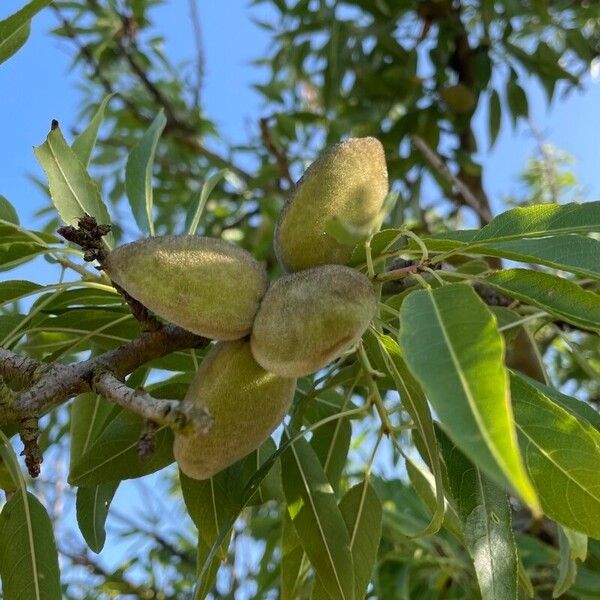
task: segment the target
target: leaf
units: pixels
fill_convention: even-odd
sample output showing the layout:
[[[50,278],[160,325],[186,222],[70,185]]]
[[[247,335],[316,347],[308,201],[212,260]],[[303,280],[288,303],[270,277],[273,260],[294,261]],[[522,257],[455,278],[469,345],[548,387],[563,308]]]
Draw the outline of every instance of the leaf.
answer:
[[[577,569],[576,558],[578,557],[585,560],[585,554],[581,557],[581,555],[577,556],[577,549],[572,549],[569,537],[563,528],[558,526],[558,539],[559,543],[560,559],[558,568],[559,572],[552,593],[552,598],[558,598],[567,592],[575,582],[577,575]],[[581,535],[576,532],[571,532],[571,534]],[[581,536],[586,539],[586,543],[588,538]]]
[[[298,580],[302,570],[302,565],[305,555],[300,540],[289,515],[287,509],[282,516],[282,535],[281,550],[282,554],[281,561],[281,600],[296,600],[298,597]]]
[[[210,478],[200,481],[189,478],[183,472],[179,472],[180,483],[183,497],[187,510],[199,533],[200,537],[209,548],[214,544],[223,525],[236,513],[238,506],[236,498],[231,495],[228,486],[228,471],[227,469]],[[219,553],[221,560],[225,560],[227,556],[228,539],[223,544]]]
[[[379,335],[377,340],[379,353],[381,354],[385,367],[394,381],[404,408],[409,414],[424,444],[423,458],[434,474],[436,508],[431,511],[431,521],[420,535],[425,535],[437,532],[443,523],[445,510],[443,488],[442,474],[433,421],[423,390],[408,369],[403,359],[397,342],[387,335]],[[371,333],[367,332],[364,339],[368,344]],[[376,356],[375,350],[370,355]]]
[[[431,474],[422,469],[409,459],[406,459],[406,467],[409,478],[413,488],[416,492],[427,508],[430,514],[434,515],[438,509],[433,478]],[[461,543],[465,543],[461,523],[453,507],[443,499],[442,506],[442,522],[438,528],[443,524]]]
[[[513,120],[513,126],[516,126],[517,119],[520,117],[527,118],[528,116],[528,104],[527,97],[523,89],[515,80],[511,78],[508,83],[506,88],[508,104]]]
[[[289,513],[304,549],[321,583],[332,598],[346,600],[354,598],[354,572],[350,546],[350,537],[335,498],[334,492],[314,451],[304,439],[299,439],[290,446],[282,456],[283,485]]]
[[[600,278],[600,241],[592,238],[577,234],[561,234],[551,237],[500,241],[476,245],[471,241],[477,232],[468,230],[442,234],[423,239],[429,250],[440,251],[447,251],[453,249],[461,250],[465,253],[499,257],[522,262],[544,265],[553,268],[568,271],[579,275]]]
[[[548,204],[514,208],[497,216],[472,237],[470,243],[475,243],[527,238],[532,238],[569,233],[588,233],[600,230],[600,201],[581,203],[570,203],[562,205]]]
[[[600,413],[590,405],[585,402],[561,393],[555,389],[523,375],[519,375],[526,383],[538,389],[544,396],[560,406],[564,409],[569,412],[579,420],[584,420],[600,431]]]
[[[585,421],[580,422],[571,414],[547,398],[538,387],[530,384],[521,376],[512,373],[511,383],[514,412],[519,439],[528,472],[536,488],[544,513],[552,519],[570,528],[596,538],[600,538],[600,433]]]
[[[4,196],[0,194],[0,220],[6,221],[15,225],[19,225],[19,220],[18,215],[15,209],[12,205]]]
[[[8,599],[17,598],[24,598],[36,600],[58,600],[62,599],[57,551],[51,522],[44,507],[32,494],[28,493],[17,459],[7,437],[0,430],[0,457],[10,473],[17,490],[4,506],[0,515],[0,576],[4,597]]]
[[[113,497],[119,485],[119,482],[112,482],[91,487],[79,487],[77,491],[76,504],[76,513],[78,526],[88,546],[93,552],[98,553],[103,549],[106,537],[105,524]]]
[[[119,410],[112,404],[96,393],[85,393],[76,397],[71,406],[70,431],[70,460],[71,468],[76,464],[97,438],[111,412],[115,417]]]
[[[49,133],[45,142],[34,148],[35,155],[47,175],[52,201],[62,219],[66,224],[76,226],[79,218],[86,214],[94,216],[99,224],[110,224],[110,218],[107,209],[102,200],[98,186],[92,179],[75,153],[66,142],[58,126]],[[113,241],[112,233],[102,237],[110,247]]]
[[[341,418],[320,427],[315,431],[311,440],[310,444],[317,455],[322,465],[328,480],[336,494],[339,488],[340,480],[346,462],[350,444],[352,431],[350,421],[346,418]]]
[[[214,586],[218,571],[221,565],[221,561],[219,557],[214,557],[211,562],[207,572],[207,574],[203,581],[203,585],[197,589],[198,598],[206,598]],[[210,545],[207,545],[199,536],[198,540],[197,557],[198,573],[210,553]]]
[[[446,465],[451,491],[456,502],[462,522],[466,546],[472,558],[483,600],[514,600],[517,596],[518,564],[516,547],[511,524],[511,510],[505,490],[494,483],[473,464],[439,429],[438,436]]]
[[[33,293],[43,287],[32,282],[21,280],[12,280],[8,281],[0,282],[0,306],[2,306],[16,301]]]
[[[274,465],[261,483],[255,494],[248,502],[249,505],[261,505],[270,500],[283,500],[283,492],[281,484],[281,472],[279,460]],[[244,486],[267,460],[273,455],[276,450],[275,442],[270,436],[258,449],[249,454],[246,458],[241,460],[241,479]]]
[[[133,215],[140,231],[154,236],[152,177],[154,158],[158,141],[167,121],[162,108],[136,146],[130,152],[127,162],[125,176],[125,187]]]
[[[99,106],[97,111],[86,128],[76,137],[71,146],[73,151],[82,164],[87,168],[89,165],[91,157],[96,141],[99,129],[108,103],[114,95],[112,93],[105,96]]]
[[[453,284],[432,290],[423,290],[410,293],[402,304],[400,312],[400,347],[410,369],[424,389],[444,428],[456,445],[485,472],[499,481],[507,480],[528,504],[535,508],[537,504],[536,496],[522,464],[512,420],[507,373],[504,367],[504,343],[493,316],[485,305],[472,289],[462,284]]]
[[[138,441],[144,429],[144,421],[140,416],[121,409],[118,414],[108,425],[71,468],[68,481],[71,485],[82,486],[91,486],[143,476],[161,469],[173,462],[172,446],[173,442],[173,434],[170,428],[163,427],[157,430],[155,438],[155,450],[149,458],[141,459],[138,454]]]
[[[369,244],[372,258],[374,259],[382,255],[398,252],[407,247],[408,243],[403,231],[399,229],[385,229],[372,236]],[[366,252],[364,243],[360,243],[354,249],[349,265],[356,267],[366,263]]]
[[[350,537],[350,545],[353,559],[355,575],[355,583],[354,598],[360,599],[365,597],[377,557],[382,528],[382,504],[374,489],[366,479],[354,486],[345,494],[340,502],[339,507]],[[318,579],[315,584],[315,590],[312,597],[323,598],[329,597],[323,588],[321,583]]]
[[[18,11],[0,22],[0,64],[4,62],[18,51],[22,47],[29,37],[31,19],[41,10],[49,4],[52,0],[33,0]]]
[[[222,169],[206,178],[196,200],[191,203],[190,208],[186,217],[185,227],[189,235],[195,235],[199,225],[206,203],[215,187],[222,179],[226,179],[230,173],[227,169]]]
[[[501,104],[499,96],[496,90],[492,90],[490,93],[489,100],[488,116],[489,120],[489,130],[490,148],[493,147],[497,139],[498,134],[500,130],[502,113],[501,110]]]
[[[551,274],[523,269],[508,269],[495,272],[481,280],[509,296],[538,307],[568,322],[586,329],[600,330],[600,295],[582,288],[575,283],[566,279]]]

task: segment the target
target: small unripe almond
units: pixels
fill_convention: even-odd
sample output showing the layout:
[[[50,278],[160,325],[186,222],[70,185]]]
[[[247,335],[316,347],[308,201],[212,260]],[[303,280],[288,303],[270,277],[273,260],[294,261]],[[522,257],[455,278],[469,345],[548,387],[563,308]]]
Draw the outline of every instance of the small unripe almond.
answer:
[[[287,275],[276,281],[265,295],[255,319],[251,340],[252,352],[258,363],[267,370],[285,377],[299,377],[315,372],[337,358],[360,338],[375,314],[377,300],[372,286],[368,278],[360,272],[348,267],[337,265],[326,265]]]
[[[103,265],[110,278],[130,295],[159,316],[194,333],[213,339],[224,340],[238,339],[248,334],[261,299],[267,288],[268,280],[265,268],[248,252],[233,244],[219,239],[186,235],[152,237],[121,246],[109,253]]]
[[[237,340],[229,342],[220,342],[211,349],[201,364],[183,402],[194,402],[197,406],[205,408],[213,418],[213,424],[208,433],[200,435],[187,435],[176,432],[174,444],[174,456],[181,470],[189,477],[200,480],[207,479],[247,455],[260,446],[280,423],[291,405],[297,381],[292,378],[284,378],[264,370],[253,358],[248,341]]]
[[[275,228],[274,246],[277,257],[285,270],[291,272],[326,264],[347,264],[351,257],[353,247],[339,242],[326,231],[327,222],[337,219],[357,228],[363,227],[375,220],[381,209],[388,190],[388,178],[383,146],[378,140],[372,137],[349,139],[330,148],[308,168],[283,208]]]

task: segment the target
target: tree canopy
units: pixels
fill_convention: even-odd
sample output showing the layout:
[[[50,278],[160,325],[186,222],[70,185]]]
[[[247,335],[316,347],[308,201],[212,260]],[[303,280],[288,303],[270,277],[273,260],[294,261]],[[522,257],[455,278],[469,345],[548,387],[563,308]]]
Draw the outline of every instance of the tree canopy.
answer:
[[[32,0],[0,23],[0,64],[26,45],[32,21],[40,11],[53,12],[57,25],[49,34],[67,44],[83,91],[79,128],[71,131],[55,120],[34,150],[40,168],[33,176],[48,199],[35,230],[20,223],[19,199],[0,197],[0,487],[0,580],[3,599],[156,598],[336,598],[485,598],[600,598],[600,201],[583,201],[564,154],[538,135],[541,150],[522,171],[527,192],[496,211],[484,184],[480,149],[494,144],[501,130],[529,117],[530,82],[541,83],[549,104],[580,88],[600,52],[600,8],[597,2],[562,0],[254,0],[248,10],[272,40],[268,53],[256,58],[266,77],[254,86],[265,107],[242,144],[229,144],[204,109],[202,23],[195,0],[188,3],[197,54],[181,66],[167,56],[153,10],[165,0]],[[123,481],[146,482],[141,500],[113,501]],[[134,539],[136,555],[105,559],[122,539]],[[22,267],[40,264],[53,283],[23,279]],[[75,508],[77,535],[59,509],[61,504]],[[474,126],[480,112],[487,114],[487,132]]]

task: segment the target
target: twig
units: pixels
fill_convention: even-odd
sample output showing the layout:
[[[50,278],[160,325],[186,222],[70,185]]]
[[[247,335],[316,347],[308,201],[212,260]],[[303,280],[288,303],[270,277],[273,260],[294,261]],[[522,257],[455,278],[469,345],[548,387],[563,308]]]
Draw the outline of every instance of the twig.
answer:
[[[466,185],[455,175],[450,170],[438,154],[432,149],[428,145],[421,137],[414,135],[411,137],[413,143],[425,157],[430,164],[448,181],[451,185],[455,186],[458,191],[467,204],[475,211],[482,221],[487,222],[491,220],[492,216],[487,206],[482,206],[476,197]]]
[[[269,119],[267,118],[261,118],[259,122],[260,126],[262,140],[269,153],[273,155],[275,159],[282,178],[290,185],[290,188],[294,187],[295,183],[290,173],[288,160],[284,153],[275,143],[270,132],[268,123]]]
[[[134,390],[118,379],[110,372],[105,371],[94,377],[91,388],[108,400],[142,416],[154,422],[181,430],[189,431],[194,434],[207,433],[212,423],[212,418],[204,408],[197,406],[193,403],[174,400],[157,399],[142,390]]]

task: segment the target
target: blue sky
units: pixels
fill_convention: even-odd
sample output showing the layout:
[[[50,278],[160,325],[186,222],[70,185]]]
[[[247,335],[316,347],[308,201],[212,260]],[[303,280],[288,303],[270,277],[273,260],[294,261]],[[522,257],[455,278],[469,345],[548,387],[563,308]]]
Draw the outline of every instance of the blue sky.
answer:
[[[60,42],[46,33],[57,24],[53,13],[47,9],[35,19],[31,39],[22,51],[0,67],[0,95],[3,117],[0,150],[0,192],[16,205],[23,223],[34,226],[33,212],[45,205],[45,198],[28,178],[27,173],[42,174],[33,156],[32,147],[44,141],[52,118],[58,118],[66,132],[76,125],[80,96],[77,87],[77,75],[68,71],[72,48],[65,42]],[[244,141],[248,123],[255,123],[262,114],[261,98],[249,87],[262,76],[250,63],[265,52],[269,41],[267,34],[251,22],[247,0],[198,1],[207,61],[203,96],[206,113],[230,141]],[[585,92],[576,92],[564,99],[558,96],[553,106],[547,109],[540,87],[524,81],[530,95],[533,120],[549,141],[573,155],[577,161],[574,170],[580,182],[588,191],[588,199],[600,199],[600,174],[598,152],[598,108],[600,104],[600,83],[587,78]],[[515,132],[509,127],[504,128],[493,151],[488,152],[484,141],[480,158],[484,166],[485,183],[495,210],[501,209],[501,199],[519,189],[518,177],[527,157],[535,151],[536,142],[522,123]],[[187,2],[173,1],[155,12],[155,22],[160,23],[160,32],[166,36],[166,52],[176,60],[189,59],[194,52]],[[135,484],[125,484],[118,494],[118,505],[123,508],[136,502],[143,506],[145,501]],[[4,0],[0,9],[0,18],[17,10],[24,0]],[[485,113],[477,116],[478,134],[487,129]],[[28,271],[27,276],[42,281],[43,274]],[[108,545],[115,543],[109,536]]]
[[[0,192],[17,205],[23,221],[30,224],[32,212],[44,204],[44,198],[27,177],[27,173],[42,174],[33,156],[32,147],[44,140],[52,118],[58,118],[66,132],[76,124],[80,95],[76,86],[78,77],[69,71],[71,47],[47,34],[48,29],[56,24],[53,13],[46,9],[35,19],[31,39],[22,51],[3,65],[0,71],[0,95],[4,115],[2,142],[0,146]],[[261,99],[249,86],[262,76],[250,62],[263,54],[269,43],[267,33],[251,23],[247,0],[227,0],[227,2],[198,2],[205,48],[206,70],[203,95],[206,112],[229,140],[244,141],[248,123],[255,123],[262,114]],[[600,198],[600,181],[597,152],[598,110],[600,103],[600,81],[593,82],[588,76],[584,92],[572,92],[567,99],[557,98],[552,107],[546,107],[543,93],[538,85],[524,81],[530,95],[533,120],[549,141],[573,155],[577,162],[574,169],[579,181],[588,191],[588,198]],[[535,151],[536,143],[525,124],[521,123],[515,132],[509,127],[504,128],[493,151],[488,152],[485,143],[481,144],[486,186],[496,210],[501,210],[501,198],[519,189],[517,177],[529,155]],[[188,59],[195,54],[187,2],[171,2],[155,12],[155,21],[166,38],[166,52],[176,60]],[[19,9],[23,0],[4,0],[0,17]],[[487,128],[484,110],[478,116],[480,140]]]

